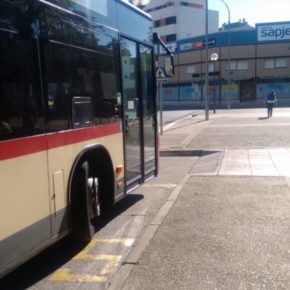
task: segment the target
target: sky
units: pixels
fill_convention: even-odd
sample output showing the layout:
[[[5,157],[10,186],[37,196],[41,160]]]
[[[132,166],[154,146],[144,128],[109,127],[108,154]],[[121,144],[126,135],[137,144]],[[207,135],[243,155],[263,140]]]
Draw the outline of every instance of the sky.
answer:
[[[230,10],[231,18],[231,22],[236,22],[244,18],[250,25],[255,26],[256,23],[273,22],[290,21],[290,0],[224,0],[228,5]],[[228,15],[227,10],[225,6],[221,0],[208,0],[208,5],[209,9],[215,10],[219,11],[220,19],[219,26],[228,21]],[[149,0],[133,0],[141,3],[151,1]],[[122,0],[127,1],[129,0]]]
[[[223,0],[227,3],[230,10],[231,18],[231,22],[236,22],[244,18],[250,25],[255,26],[255,23],[274,22],[286,21],[290,21],[290,0]],[[220,27],[223,23],[228,22],[228,13],[225,4],[222,3],[221,0],[208,0],[208,5],[209,9],[215,10],[219,10],[220,22]]]

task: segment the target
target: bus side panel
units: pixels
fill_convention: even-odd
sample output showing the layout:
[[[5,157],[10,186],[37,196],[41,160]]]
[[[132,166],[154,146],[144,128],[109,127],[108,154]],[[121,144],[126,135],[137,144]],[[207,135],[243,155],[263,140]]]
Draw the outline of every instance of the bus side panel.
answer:
[[[12,149],[9,153],[4,147],[4,142],[0,143],[1,158],[8,158],[0,162],[1,201],[0,206],[1,220],[0,235],[1,239],[0,246],[0,275],[13,266],[21,263],[58,238],[63,236],[68,231],[68,197],[67,193],[69,176],[74,162],[78,155],[87,148],[97,144],[102,144],[110,153],[114,168],[123,164],[123,137],[118,123],[114,124],[69,131],[56,134],[47,135],[48,155],[45,149],[44,136],[29,138],[29,143],[37,152],[17,157],[17,150],[12,150],[21,144],[19,140],[9,142]],[[62,186],[64,190],[60,192],[57,191],[55,173],[61,172]],[[115,177],[115,181],[123,183],[124,177],[123,172]],[[49,159],[49,175],[47,171],[47,155]],[[42,144],[42,146],[34,146],[33,142]],[[46,177],[49,176],[49,185]]]
[[[81,141],[83,134],[95,135],[99,134],[97,132],[108,130],[113,125],[107,125],[103,126],[78,130],[75,132],[64,132],[57,135],[64,135],[56,137],[61,143],[64,142],[63,146],[54,147],[54,143],[58,141],[48,136],[48,144],[49,176],[50,188],[52,189],[50,195],[54,198],[51,198],[51,207],[54,212],[52,215],[52,225],[53,235],[57,235],[68,226],[66,216],[68,216],[63,214],[66,213],[68,209],[68,194],[63,195],[55,191],[55,174],[60,172],[62,173],[63,187],[66,193],[69,187],[69,179],[73,165],[79,154],[89,147],[99,144],[106,148],[109,153],[113,163],[113,168],[123,164],[123,141],[122,134],[116,132],[112,135],[104,136],[93,139],[82,141],[84,142],[71,143],[73,139]],[[123,173],[115,177],[115,183],[122,182],[124,177]],[[117,131],[118,124],[114,124],[114,131]]]
[[[35,30],[36,24],[32,16],[33,1],[0,1],[0,112],[0,182],[1,186],[0,217],[0,276],[11,264],[15,264],[21,259],[40,245],[47,242],[51,237],[50,214],[48,181],[46,143],[44,132],[44,120],[42,96],[40,87],[40,74],[38,58],[38,48]]]
[[[46,152],[42,151],[37,153],[10,159],[0,161],[0,173],[1,195],[0,211],[1,215],[0,238],[1,236],[0,249],[0,273],[5,266],[18,259],[47,241],[51,237],[50,214],[47,174],[47,159]],[[0,146],[1,151],[3,143]]]

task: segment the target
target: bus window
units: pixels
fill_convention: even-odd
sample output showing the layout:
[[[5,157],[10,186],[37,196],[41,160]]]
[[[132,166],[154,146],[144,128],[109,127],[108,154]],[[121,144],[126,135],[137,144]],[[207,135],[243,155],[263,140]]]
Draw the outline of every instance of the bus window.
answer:
[[[69,128],[70,111],[69,90],[70,92],[69,73],[69,62],[67,50],[66,52],[64,48],[55,45],[51,45],[47,52],[47,88],[48,92],[47,103],[47,114],[46,127],[48,131],[57,131],[64,130]]]
[[[72,115],[73,127],[76,128],[86,127],[92,125],[93,123],[94,116],[93,111],[93,106],[92,99],[91,97],[75,96],[72,100]]]
[[[70,127],[70,121],[72,112],[70,110],[73,98],[78,97],[92,97],[91,103],[95,108],[94,112],[95,118],[94,123],[98,124],[115,122],[117,117],[119,117],[119,109],[120,105],[117,101],[119,83],[117,76],[117,67],[114,63],[114,57],[110,55],[82,49],[64,47],[63,45],[50,44],[48,51],[48,88],[47,109],[48,113],[47,128],[50,131],[64,130]]]
[[[38,64],[34,56],[37,52],[32,39],[19,39],[16,32],[0,31],[0,74],[1,78],[0,89],[0,140],[10,139],[18,137],[23,137],[38,134],[43,132],[43,126],[42,105],[41,96],[38,84],[39,77],[38,72]]]
[[[74,97],[90,97],[94,108],[94,124],[114,123],[121,115],[121,102],[117,100],[120,93],[119,62],[118,37],[117,32],[102,25],[96,26],[90,26],[87,22],[75,23],[75,18],[67,15],[62,18],[58,18],[50,14],[50,9],[46,13],[50,21],[49,26],[50,36],[52,41],[48,44],[47,51],[47,65],[48,85],[47,108],[48,114],[47,127],[48,131],[54,131],[63,130],[72,127],[72,116],[73,112],[71,112],[72,101]],[[67,33],[68,29],[71,33]]]

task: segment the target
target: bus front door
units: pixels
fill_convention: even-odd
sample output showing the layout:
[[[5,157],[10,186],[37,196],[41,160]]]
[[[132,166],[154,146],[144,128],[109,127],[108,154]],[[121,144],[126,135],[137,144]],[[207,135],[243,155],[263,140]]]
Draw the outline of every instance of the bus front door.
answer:
[[[145,180],[156,168],[156,139],[154,114],[155,110],[153,77],[152,48],[137,43],[122,37],[121,42],[121,55],[122,77],[123,98],[124,118],[125,153],[126,183],[127,189],[131,188]]]
[[[126,179],[127,185],[140,182],[142,177],[141,166],[141,130],[140,107],[140,99],[138,93],[138,66],[137,43],[126,39],[121,39],[121,52],[122,74],[124,114],[125,122],[125,153]]]

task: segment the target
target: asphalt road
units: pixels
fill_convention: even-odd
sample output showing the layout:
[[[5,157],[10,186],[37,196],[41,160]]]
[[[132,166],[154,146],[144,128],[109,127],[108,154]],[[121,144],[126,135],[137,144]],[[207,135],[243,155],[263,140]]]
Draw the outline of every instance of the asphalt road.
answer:
[[[290,218],[290,191],[286,180],[282,177],[267,178],[263,177],[255,177],[191,176],[186,183],[174,205],[153,238],[140,259],[138,265],[134,267],[127,281],[123,290],[184,289],[188,290],[221,289],[290,289],[290,254],[289,250],[290,234],[289,222]]]

